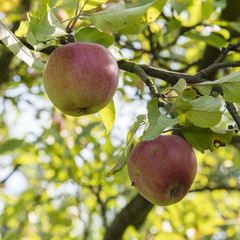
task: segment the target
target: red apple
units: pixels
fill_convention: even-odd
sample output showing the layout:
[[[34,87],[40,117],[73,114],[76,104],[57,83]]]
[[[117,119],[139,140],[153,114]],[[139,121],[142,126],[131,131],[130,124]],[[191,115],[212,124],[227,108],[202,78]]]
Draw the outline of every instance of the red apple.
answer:
[[[45,90],[49,98],[58,109],[64,113],[73,116],[79,116],[96,113],[107,105],[113,97],[117,89],[119,77],[119,71],[117,63],[109,51],[104,47],[100,45],[92,43],[72,43],[65,45],[58,48],[51,54],[45,66],[43,73],[43,82]]]
[[[197,167],[197,163],[195,154],[189,143],[181,137],[173,135],[162,135],[151,141],[142,141],[138,142],[130,153],[127,165],[128,167],[128,173],[134,187],[146,199],[154,204],[163,206],[175,203],[181,200],[188,192],[195,178]]]

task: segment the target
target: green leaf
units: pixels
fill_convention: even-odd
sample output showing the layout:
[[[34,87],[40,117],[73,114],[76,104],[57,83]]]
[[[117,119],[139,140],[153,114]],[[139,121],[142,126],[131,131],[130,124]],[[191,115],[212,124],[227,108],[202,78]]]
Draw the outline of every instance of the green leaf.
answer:
[[[38,5],[36,12],[37,15],[39,19],[43,17],[45,15],[46,15],[49,10],[49,0],[41,0]]]
[[[114,102],[112,99],[109,104],[104,108],[98,112],[99,115],[104,125],[106,130],[106,134],[108,134],[112,128],[115,120],[115,107]]]
[[[179,81],[170,89],[173,89],[178,95],[172,107],[172,111],[173,110],[180,114],[183,113],[184,113],[190,109],[191,109],[191,105],[189,100],[194,100],[191,98],[195,97],[193,96],[190,98],[186,92],[185,94],[184,91],[184,90],[186,86],[186,81],[183,79],[179,79]],[[184,93],[185,97],[183,96],[183,92]]]
[[[215,81],[208,81],[201,83],[197,84],[196,88],[203,87],[211,87],[214,85],[220,85],[223,90],[223,96],[225,101],[231,102],[240,103],[240,93],[239,95],[240,89],[240,71],[234,73],[219,79]]]
[[[195,86],[198,91],[203,95],[209,95],[211,93],[212,87],[212,86],[207,85],[205,86]]]
[[[22,37],[26,35],[29,27],[29,22],[27,21],[21,21],[19,28],[15,31],[15,35],[18,37]]]
[[[0,21],[0,40],[20,59],[26,63],[31,67],[39,70],[43,70],[44,66],[44,63],[43,63],[35,57],[33,53],[24,45],[21,42],[10,30],[10,29],[1,22],[3,21]]]
[[[146,116],[144,115],[139,115],[136,120],[131,127],[128,132],[126,140],[126,146],[124,150],[119,159],[112,169],[111,169],[107,175],[109,177],[116,174],[117,173],[123,169],[127,163],[128,158],[131,151],[134,145],[135,141],[135,137],[134,137],[137,131],[142,124],[146,118]]]
[[[102,4],[106,3],[108,0],[89,0],[85,6],[84,7],[84,11],[93,9]],[[80,2],[80,6],[84,6],[82,5],[85,4],[86,0],[81,0]]]
[[[211,33],[211,34],[206,36],[201,34],[200,32],[187,32],[183,35],[190,38],[194,40],[201,41],[202,41],[214,47],[219,49],[221,47],[227,44],[228,43],[227,40],[226,40],[218,34],[216,33]]]
[[[123,57],[121,50],[117,47],[113,45],[112,45],[108,47],[108,49],[111,53],[115,59],[117,61],[121,61],[119,60],[127,59]]]
[[[7,152],[12,151],[17,148],[21,146],[23,144],[24,140],[18,139],[11,139],[9,140],[4,142],[0,147],[0,154],[6,153]]]
[[[185,0],[181,1],[177,0],[170,0],[171,7],[175,10],[176,10],[179,15],[183,10],[187,9],[187,8],[192,1],[193,0],[188,1],[190,0]]]
[[[234,131],[229,131],[222,133],[212,131],[210,128],[201,128],[194,126],[190,126],[192,127],[184,128],[183,127],[182,132],[187,141],[195,148],[201,152],[204,153],[205,150],[209,150],[213,151],[230,143],[232,138],[233,132]]]
[[[39,42],[44,41],[63,36],[68,34],[65,29],[58,20],[51,9],[50,8],[49,12],[42,17],[36,27],[34,34],[36,38]]]
[[[158,106],[158,100],[159,99],[155,98],[151,100],[150,100],[147,105],[148,115],[148,121],[142,137],[143,142],[144,141],[148,141],[152,140],[161,135],[162,132],[168,127],[177,124],[178,120],[178,118],[176,118],[172,119],[161,113],[160,112]]]
[[[152,22],[156,20],[157,18],[161,13],[164,6],[167,1],[168,0],[160,0],[158,1],[157,1],[149,7],[146,13],[146,16],[147,22]]]
[[[95,43],[108,47],[114,43],[114,39],[112,36],[101,31],[96,28],[92,27],[83,27],[85,28],[81,28],[76,32],[75,37],[78,43],[79,42],[88,42]]]
[[[192,101],[192,108],[188,111],[186,112],[188,120],[198,127],[202,127],[205,128],[214,126],[220,122],[222,115],[220,111],[219,111],[222,104],[220,100],[215,98],[211,96],[202,96]]]
[[[129,8],[125,8],[125,3],[121,2],[110,7],[103,11],[96,13],[98,14],[90,15],[89,17],[92,22],[97,28],[107,30],[117,30],[136,24],[146,13],[148,9],[155,1],[150,1],[150,3],[135,7]]]
[[[171,89],[175,90],[178,95],[182,95],[182,93],[186,86],[186,82],[185,79],[181,78],[178,80],[178,81]]]

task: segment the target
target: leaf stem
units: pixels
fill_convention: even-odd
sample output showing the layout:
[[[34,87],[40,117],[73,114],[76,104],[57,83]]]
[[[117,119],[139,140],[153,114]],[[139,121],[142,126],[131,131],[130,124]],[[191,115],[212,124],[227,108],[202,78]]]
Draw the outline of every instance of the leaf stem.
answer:
[[[86,0],[82,7],[81,8],[78,14],[77,14],[79,2],[79,0],[78,0],[77,5],[76,11],[75,13],[75,17],[71,20],[66,28],[66,31],[69,33],[71,33],[73,28],[74,28],[74,27],[76,23],[80,17],[84,8],[88,2],[90,0]]]

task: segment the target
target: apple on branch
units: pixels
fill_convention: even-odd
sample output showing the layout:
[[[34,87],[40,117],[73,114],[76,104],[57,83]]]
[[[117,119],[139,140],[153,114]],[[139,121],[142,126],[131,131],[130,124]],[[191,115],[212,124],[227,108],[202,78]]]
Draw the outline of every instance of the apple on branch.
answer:
[[[46,92],[49,98],[56,107],[65,114],[73,116],[79,116],[96,113],[106,106],[114,96],[118,85],[119,77],[119,71],[117,63],[111,53],[104,47],[94,43],[70,43],[56,49],[50,56],[45,66],[43,73],[43,84]]]
[[[142,141],[138,142],[130,153],[127,165],[128,167],[128,173],[134,187],[146,199],[154,204],[163,206],[172,204],[177,202],[184,198],[184,197],[188,192],[195,178],[197,169],[197,163],[195,154],[189,143],[181,137],[173,135],[162,135],[151,141]]]

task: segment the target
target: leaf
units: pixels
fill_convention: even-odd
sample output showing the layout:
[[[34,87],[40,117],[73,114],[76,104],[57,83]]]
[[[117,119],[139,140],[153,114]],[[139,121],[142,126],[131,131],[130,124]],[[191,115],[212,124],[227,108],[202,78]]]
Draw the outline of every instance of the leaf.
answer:
[[[114,39],[112,36],[101,31],[96,28],[92,27],[83,27],[85,28],[81,28],[76,32],[75,37],[78,43],[79,42],[88,42],[95,43],[108,47],[114,43]]]
[[[121,50],[117,47],[113,45],[112,45],[108,47],[108,49],[111,53],[117,62],[118,61],[122,60],[127,59],[123,57]]]
[[[15,35],[18,37],[22,37],[26,35],[28,30],[29,24],[29,22],[27,21],[21,21],[19,28],[15,31]]]
[[[215,81],[207,81],[196,85],[197,88],[202,87],[211,87],[214,85],[220,85],[223,90],[223,96],[225,101],[231,102],[240,103],[240,93],[239,95],[240,89],[240,71],[234,73],[219,79]]]
[[[65,29],[58,20],[54,14],[52,9],[50,9],[48,13],[43,16],[38,23],[34,32],[34,34],[36,38],[39,42],[44,41],[45,41],[59,37],[63,36],[68,34]]]
[[[88,1],[86,5],[84,7],[84,11],[93,9],[102,4],[106,3],[108,0],[91,0],[89,1]],[[86,1],[87,0],[82,0],[80,1],[81,5],[82,7],[83,5]]]
[[[196,97],[197,93],[192,89],[187,88],[186,90],[186,82],[185,80],[181,78],[171,89],[173,89],[178,95],[172,107],[172,111],[173,110],[180,114],[184,113],[191,109],[192,106],[191,103]]]
[[[4,142],[0,147],[0,154],[6,153],[7,152],[12,151],[17,148],[21,146],[23,144],[24,140],[18,139],[11,139],[9,140]]]
[[[157,1],[149,7],[146,14],[147,22],[152,22],[156,20],[157,18],[161,13],[164,6],[167,1],[168,0],[161,0]]]
[[[171,89],[175,90],[178,95],[182,95],[182,93],[186,86],[186,82],[185,79],[181,78],[178,80],[178,81]]]
[[[150,1],[150,3],[135,7],[129,8],[125,8],[125,3],[121,2],[110,7],[105,10],[89,16],[90,19],[95,26],[100,29],[109,30],[118,30],[135,24],[144,16],[148,9],[155,1]]]
[[[148,115],[148,122],[143,134],[142,139],[144,141],[148,141],[152,140],[161,135],[162,132],[168,127],[177,124],[178,120],[178,118],[176,118],[172,119],[161,113],[160,112],[158,106],[158,100],[159,99],[155,98],[151,100],[150,100],[147,105]]]
[[[194,124],[195,125],[199,127],[205,128],[214,126],[220,122],[222,116],[220,111],[219,110],[222,105],[221,101],[211,96],[202,96],[192,101],[192,108],[188,111],[186,113],[188,120]]]
[[[115,107],[114,102],[112,99],[109,104],[104,108],[98,112],[99,115],[104,125],[106,130],[106,134],[108,134],[112,128],[115,120]]]
[[[210,35],[206,36],[205,36],[198,32],[187,32],[183,34],[185,36],[192,39],[199,41],[202,41],[214,47],[219,49],[221,47],[227,44],[228,43],[227,40],[226,40],[218,34],[216,33],[211,33]]]
[[[10,30],[10,29],[1,22],[3,21],[0,21],[0,39],[17,57],[26,63],[31,67],[39,70],[43,70],[44,66],[44,63],[43,63],[35,57],[33,53],[24,45],[22,43]]]
[[[116,174],[117,173],[123,169],[127,163],[128,158],[131,151],[134,145],[135,139],[134,137],[137,131],[141,125],[144,121],[146,117],[145,115],[139,115],[136,120],[131,127],[128,132],[126,140],[126,146],[124,150],[119,159],[112,169],[111,169],[107,175],[109,177]]]
[[[201,128],[194,126],[190,126],[192,127],[184,128],[183,127],[182,132],[187,141],[195,148],[201,152],[204,153],[205,150],[209,150],[213,151],[217,149],[222,146],[224,146],[230,143],[232,138],[233,132],[234,131],[230,131],[223,133],[215,132],[210,129],[211,128]]]
[[[209,95],[211,93],[212,87],[213,86],[206,85],[204,86],[195,86],[198,91],[202,94],[205,95]]]

